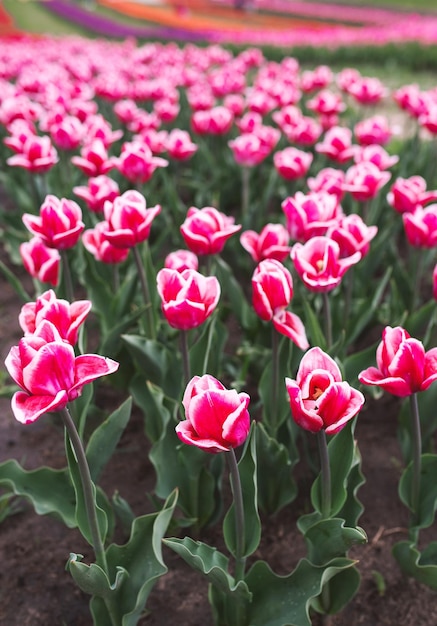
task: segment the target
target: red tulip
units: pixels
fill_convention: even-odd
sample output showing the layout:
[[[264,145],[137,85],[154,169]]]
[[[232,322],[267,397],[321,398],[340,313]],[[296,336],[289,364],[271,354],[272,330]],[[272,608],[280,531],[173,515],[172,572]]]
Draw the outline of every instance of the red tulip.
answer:
[[[380,189],[389,181],[391,174],[385,171],[381,171],[374,163],[362,161],[350,167],[346,173],[343,189],[351,194],[353,198],[359,201],[364,202],[373,198],[377,195]]]
[[[25,424],[33,422],[46,413],[59,410],[81,395],[83,386],[101,377],[117,371],[118,363],[110,359],[92,354],[75,356],[73,347],[64,341],[54,326],[49,321],[43,321],[32,335],[21,339],[19,345],[12,347],[5,361],[9,374],[22,390],[15,393],[12,399],[12,410],[17,420]]]
[[[376,235],[378,231],[378,226],[367,226],[360,216],[355,214],[351,214],[342,217],[338,220],[337,224],[328,229],[326,236],[332,239],[338,243],[340,247],[340,258],[349,257],[358,251],[363,257],[368,253],[370,246],[370,242]]]
[[[188,210],[186,219],[180,228],[183,237],[190,250],[196,254],[201,255],[217,254],[222,251],[228,238],[241,229],[241,225],[234,225],[234,217],[229,217],[212,207],[205,207],[201,209],[192,207]]]
[[[383,331],[382,340],[377,349],[376,354],[377,367],[370,367],[360,373],[358,377],[361,383],[368,385],[374,385],[379,386],[395,396],[405,397],[417,392],[426,390],[437,378],[437,347],[426,352],[423,345],[419,340],[412,338],[406,330],[400,327],[393,328],[388,325]]]
[[[193,445],[211,453],[226,452],[243,444],[249,434],[250,426],[250,417],[248,411],[250,397],[245,393],[226,389],[221,382],[210,375],[206,374],[201,377],[195,376],[189,383],[185,391],[182,403],[184,407],[186,419],[180,422],[176,427],[176,433],[180,440],[189,445]]]
[[[344,163],[353,158],[355,152],[355,148],[352,144],[352,132],[349,128],[337,126],[329,129],[321,142],[316,144],[315,149],[317,153],[325,154],[328,158],[337,162],[338,163]]]
[[[78,333],[80,327],[84,322],[91,309],[92,303],[87,300],[77,301],[70,303],[65,300],[57,298],[55,292],[50,289],[39,296],[35,302],[27,302],[21,309],[19,316],[19,323],[25,335],[33,334],[41,323],[45,320],[51,322],[59,333],[62,340],[64,340],[73,345],[77,342]]]
[[[108,227],[103,234],[106,239],[114,246],[120,248],[130,248],[148,239],[150,232],[153,219],[158,215],[161,209],[160,204],[150,208],[146,208],[146,201],[143,195],[135,190],[129,190],[115,199],[112,203],[107,201],[104,207],[104,212]]]
[[[188,330],[199,326],[212,314],[218,303],[220,296],[220,284],[215,276],[206,277],[194,270],[187,269],[180,272],[175,269],[164,268],[157,273],[157,289],[162,302],[162,311],[168,323],[174,328],[181,330]]]
[[[48,194],[40,209],[40,216],[24,213],[22,220],[27,229],[33,234],[41,239],[45,245],[51,248],[62,249],[72,248],[77,242],[85,226],[82,220],[82,212],[78,204],[72,200],[63,198],[59,199],[56,196]]]
[[[29,242],[25,242],[21,244],[19,249],[23,264],[26,270],[32,277],[37,279],[44,283],[48,283],[54,286],[58,284],[60,264],[60,255],[57,249],[48,248],[39,237],[33,237]]]
[[[343,186],[345,177],[345,173],[341,170],[329,167],[320,170],[315,177],[308,177],[307,182],[308,188],[313,192],[318,192],[323,191],[336,196],[338,202],[340,202],[344,194]]]
[[[357,252],[350,256],[343,258],[340,255],[340,247],[337,242],[325,236],[318,236],[311,239],[303,245],[297,242],[293,247],[291,253],[291,258],[300,277],[308,289],[315,292],[327,292],[339,285],[343,276],[347,270],[361,259],[361,253]]]
[[[285,379],[293,419],[301,427],[312,432],[317,432],[324,429],[328,435],[337,433],[345,426],[347,422],[356,416],[364,403],[364,397],[361,392],[351,387],[347,382],[343,382],[339,367],[332,358],[318,347],[309,350],[302,358],[295,381],[289,378]]]

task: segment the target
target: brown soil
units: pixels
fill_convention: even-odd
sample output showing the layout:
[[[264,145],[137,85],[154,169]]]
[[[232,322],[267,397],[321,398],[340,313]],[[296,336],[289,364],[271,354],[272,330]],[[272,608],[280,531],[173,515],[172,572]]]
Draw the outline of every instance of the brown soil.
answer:
[[[330,626],[377,626],[392,625],[437,626],[437,606],[435,593],[414,581],[403,577],[391,553],[392,544],[406,538],[407,512],[397,497],[397,485],[401,469],[401,456],[396,436],[398,404],[393,398],[386,397],[376,404],[369,400],[358,418],[356,434],[363,459],[363,470],[367,481],[358,494],[366,510],[360,521],[369,538],[368,544],[354,549],[351,555],[359,561],[362,583],[357,596],[342,612],[330,621]],[[92,621],[88,609],[88,597],[77,589],[65,567],[70,551],[82,553],[86,560],[91,557],[89,549],[77,531],[67,530],[60,522],[47,516],[38,516],[24,500],[19,500],[17,513],[8,517],[0,526],[0,626],[91,626]],[[207,598],[207,585],[201,575],[194,572],[176,555],[164,548],[164,558],[170,572],[159,580],[148,601],[149,614],[140,621],[141,626],[161,626],[168,623],[190,626],[205,626],[213,624]],[[129,502],[137,515],[152,511],[148,494],[154,489],[154,472],[147,455],[147,445],[140,413],[136,410],[116,452],[102,478],[101,485],[110,496],[116,489]],[[23,426],[13,419],[8,398],[0,398],[0,462],[13,457],[29,469],[44,465],[59,467],[65,466],[62,429],[54,416],[48,415],[33,425]],[[256,557],[266,559],[277,573],[290,572],[305,551],[295,523],[308,499],[309,481],[304,469],[298,468],[302,476],[299,499],[287,507],[273,519],[264,520],[263,540]],[[7,282],[0,278],[2,298],[0,322],[0,349],[2,358],[21,335],[17,319],[21,304]],[[217,540],[217,531],[205,531],[202,538],[212,543]],[[101,396],[109,411],[114,408],[111,393]],[[427,533],[426,540],[437,540],[436,526]],[[322,622],[315,615],[313,623],[317,626]],[[123,539],[119,530],[117,540]]]

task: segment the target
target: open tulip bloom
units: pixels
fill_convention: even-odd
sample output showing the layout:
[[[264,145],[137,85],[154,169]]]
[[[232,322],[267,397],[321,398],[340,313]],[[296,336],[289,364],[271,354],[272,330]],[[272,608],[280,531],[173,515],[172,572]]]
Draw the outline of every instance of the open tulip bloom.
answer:
[[[85,354],[76,357],[72,346],[64,341],[55,326],[50,321],[43,321],[33,334],[21,339],[18,346],[12,347],[5,361],[6,366],[11,377],[22,389],[15,393],[12,400],[12,410],[17,420],[25,424],[33,422],[46,413],[56,411],[65,407],[82,393],[83,386],[116,371],[119,364],[111,359],[92,354]]]
[[[350,420],[356,416],[364,403],[364,397],[362,393],[343,381],[339,367],[331,357],[319,348],[315,347],[306,352],[302,359],[295,380],[286,377],[286,386],[289,398],[292,415],[296,423],[303,428],[312,432],[317,432],[323,429],[329,435],[339,432],[346,424]]]

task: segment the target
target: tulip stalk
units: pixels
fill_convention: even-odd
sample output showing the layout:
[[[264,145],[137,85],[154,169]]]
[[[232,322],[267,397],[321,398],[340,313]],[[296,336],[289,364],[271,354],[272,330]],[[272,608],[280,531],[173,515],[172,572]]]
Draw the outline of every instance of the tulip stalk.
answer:
[[[62,267],[64,280],[64,284],[66,295],[66,299],[72,302],[74,299],[74,293],[72,277],[70,269],[69,261],[68,257],[67,250],[64,249],[60,251],[62,262]]]
[[[187,385],[191,377],[190,368],[189,352],[188,339],[188,332],[185,330],[180,330],[180,339],[182,360],[183,368],[184,380],[184,384]]]
[[[422,443],[420,419],[417,395],[417,393],[410,394],[410,405],[412,432],[412,467],[413,471],[411,489],[411,504],[413,516],[412,517],[414,526],[418,523],[418,512],[420,492],[421,474],[421,465]],[[417,531],[410,528],[410,536],[413,541],[417,542]]]
[[[332,320],[330,304],[328,292],[326,291],[322,293],[324,313],[325,323],[325,337],[328,350],[332,345]]]
[[[133,253],[139,277],[144,303],[146,307],[147,334],[150,338],[155,339],[155,333],[153,313],[147,278],[144,266],[138,246],[132,246]]]
[[[276,436],[276,434],[278,423],[278,405],[279,383],[279,340],[278,333],[273,325],[272,328],[272,389],[273,391],[271,399],[271,417],[270,424],[272,436]]]
[[[329,457],[325,429],[320,429],[317,434],[317,438],[321,468],[321,514],[323,519],[329,519],[331,508],[331,474]]]
[[[243,499],[241,483],[235,451],[231,447],[227,455],[230,472],[230,481],[234,500],[235,510],[236,538],[235,571],[234,575],[236,582],[244,579],[246,560],[244,556],[244,545],[245,527]]]

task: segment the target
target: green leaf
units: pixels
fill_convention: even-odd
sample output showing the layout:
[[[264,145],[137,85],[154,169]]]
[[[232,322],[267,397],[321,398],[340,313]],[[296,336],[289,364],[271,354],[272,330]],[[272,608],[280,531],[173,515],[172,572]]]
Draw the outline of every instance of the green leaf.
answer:
[[[25,497],[31,502],[37,514],[43,515],[50,514],[62,520],[68,528],[77,527],[75,511],[75,493],[67,469],[55,470],[47,467],[43,467],[29,471],[25,470],[16,460],[12,459],[0,464],[0,485],[8,487],[17,495]]]
[[[4,262],[0,260],[0,270],[4,275],[10,284],[19,296],[23,301],[24,303],[29,302],[31,298],[24,288],[21,282],[5,264]]]
[[[241,458],[238,464],[238,469],[240,477],[243,498],[243,502],[245,533],[244,551],[242,556],[246,557],[253,553],[258,547],[261,536],[261,525],[258,512],[257,483],[256,435],[256,424],[253,423],[249,437],[247,441]],[[226,545],[230,552],[235,556],[237,543],[236,531],[235,508],[235,501],[234,501],[225,517],[223,525],[223,533]]]
[[[347,425],[338,433],[332,436],[331,440],[328,445],[329,456],[331,471],[331,506],[330,517],[336,516],[344,505],[348,495],[347,489],[349,474],[354,463],[354,454],[355,444],[353,434],[354,425],[353,421],[349,421]],[[311,491],[311,498],[314,508],[321,514],[321,477],[320,473],[313,484]]]
[[[214,547],[211,547],[204,543],[199,541],[195,541],[189,537],[185,537],[184,539],[174,538],[163,539],[163,543],[179,555],[187,563],[194,569],[202,573],[214,587],[226,594],[235,594],[243,599],[250,599],[251,595],[245,582],[241,581],[237,583],[233,577],[228,573],[229,565],[229,560],[220,552]]]
[[[303,302],[304,313],[305,319],[305,327],[310,340],[311,345],[315,346],[319,346],[322,350],[326,350],[327,346],[326,343],[326,339],[318,318],[315,313],[309,302],[308,298],[304,298],[302,302]]]
[[[346,569],[338,573],[326,583],[327,589],[323,591],[321,595],[311,601],[311,605],[317,612],[324,614],[334,614],[342,610],[348,604],[358,591],[360,583],[360,575],[358,571],[354,566],[349,569]],[[329,598],[329,604],[325,607],[326,598]]]
[[[322,568],[311,563],[306,559],[302,559],[294,571],[286,576],[277,576],[265,561],[257,561],[247,575],[245,580],[254,597],[250,606],[250,618],[249,622],[251,626],[311,626],[309,611],[313,599],[319,596],[324,585],[328,583],[333,577],[342,572],[350,572],[356,562],[345,558],[336,558]]]
[[[66,566],[79,588],[86,593],[108,599],[111,595],[119,586],[127,573],[123,568],[117,567],[117,574],[114,585],[111,585],[106,574],[101,567],[94,563],[89,566],[81,562],[82,556],[71,552]]]
[[[274,514],[286,505],[294,500],[297,494],[297,486],[292,474],[293,467],[298,461],[298,456],[292,459],[286,446],[268,435],[263,424],[258,422],[256,439],[257,449],[257,468],[258,502],[261,510],[269,514]]]
[[[206,467],[211,455],[195,447],[182,444],[175,433],[175,426],[174,422],[169,422],[160,440],[154,444],[150,452],[149,457],[157,473],[156,495],[161,498],[166,498],[177,486],[180,491],[178,505],[187,517],[195,521],[197,527],[202,527],[209,522],[216,509],[216,482],[212,474]]]
[[[167,397],[159,386],[155,385],[149,381],[145,381],[143,375],[139,374],[131,381],[130,390],[135,402],[143,410],[145,430],[147,436],[152,443],[156,443],[162,436],[173,415],[175,416],[179,405],[173,400]]]
[[[353,353],[354,354],[348,356],[343,360],[344,380],[347,380],[351,386],[355,387],[359,384],[358,377],[359,373],[370,366],[370,365],[375,363],[376,350],[379,343],[379,341],[361,351]]]
[[[432,589],[437,590],[437,542],[433,542],[421,553],[414,544],[407,541],[402,541],[394,545],[393,550],[393,554],[405,574],[414,578],[421,583],[426,585]]]
[[[200,376],[207,372],[218,377],[221,369],[221,362],[224,349],[228,334],[226,326],[218,319],[217,315],[213,315],[203,326],[202,331],[200,336],[194,344],[190,346],[189,351],[191,374]],[[192,337],[192,333],[190,333],[188,338]]]
[[[354,452],[352,464],[347,483],[347,497],[345,502],[338,515],[345,520],[345,525],[351,527],[357,526],[358,521],[364,509],[363,505],[358,498],[357,495],[359,489],[365,482],[365,478],[361,470],[361,455],[359,451],[357,442],[355,440],[354,445]]]
[[[437,455],[431,454],[423,454],[421,458],[421,469],[419,499],[418,508],[415,525],[416,528],[427,528],[433,523],[437,506],[437,483],[436,479],[437,471]],[[403,503],[412,510],[411,494],[412,490],[413,468],[411,462],[404,471],[399,482],[399,495]]]
[[[93,481],[96,482],[102,471],[114,452],[124,430],[130,418],[132,401],[129,397],[125,402],[108,417],[92,434],[88,442],[86,453],[91,475]]]
[[[254,327],[257,321],[257,317],[247,301],[241,286],[235,278],[229,265],[219,256],[217,256],[216,273],[221,286],[222,300],[227,299],[233,312],[244,329],[248,330]]]
[[[366,543],[367,537],[363,529],[357,528],[345,527],[345,523],[344,519],[338,518],[331,518],[318,521],[307,530],[305,534],[305,540],[307,544],[308,551],[307,552],[308,558],[314,565],[321,565],[325,564],[334,558],[346,556],[348,550],[354,545]]]
[[[150,592],[158,579],[168,571],[162,557],[162,541],[174,512],[177,501],[177,491],[174,491],[169,497],[161,511],[136,518],[133,523],[130,537],[127,543],[123,545],[111,544],[106,551],[109,571],[109,579],[115,581],[114,586],[115,590],[112,596],[112,608],[118,620],[116,623],[126,626],[136,626],[140,617],[144,611]],[[102,598],[94,596],[91,602],[91,608],[96,626],[112,623]],[[125,571],[127,575],[120,577],[120,571]]]

